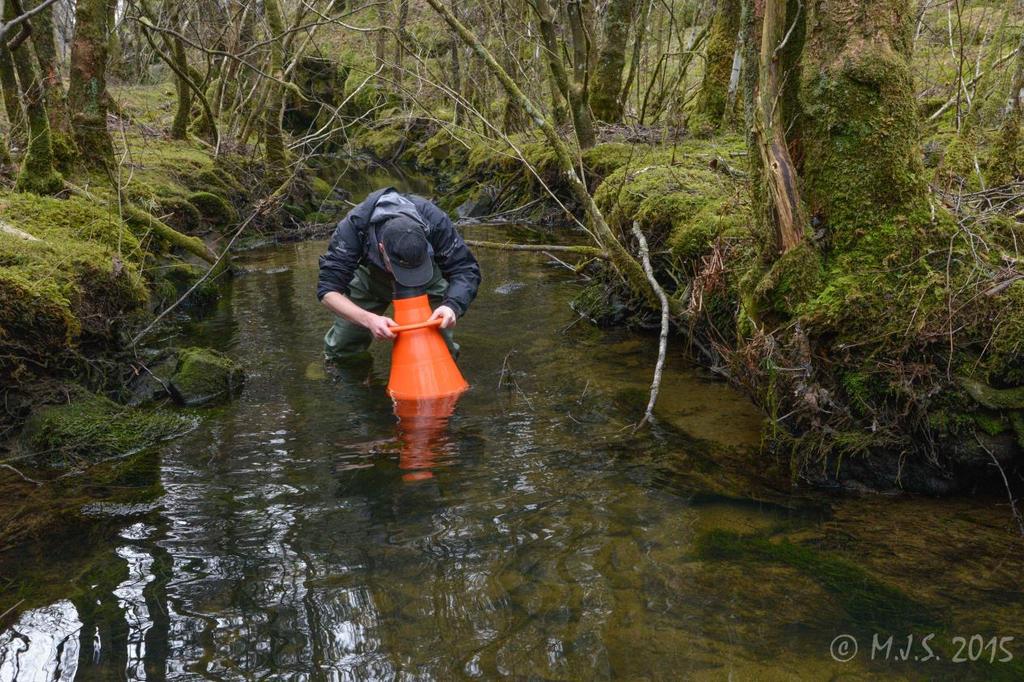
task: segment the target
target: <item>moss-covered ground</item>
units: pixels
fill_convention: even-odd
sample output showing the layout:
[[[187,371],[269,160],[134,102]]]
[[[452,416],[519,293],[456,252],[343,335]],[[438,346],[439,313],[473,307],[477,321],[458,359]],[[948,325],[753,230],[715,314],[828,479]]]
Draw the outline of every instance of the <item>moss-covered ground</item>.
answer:
[[[61,494],[80,502],[89,497],[86,487],[108,483],[147,459],[136,452],[189,426],[193,418],[174,413],[128,408],[118,402],[128,397],[125,387],[140,366],[131,364],[130,339],[159,311],[174,303],[204,277],[210,264],[154,226],[155,218],[215,253],[226,235],[239,221],[240,212],[260,197],[263,190],[258,168],[234,146],[215,156],[213,147],[201,139],[172,140],[167,137],[172,91],[160,85],[113,89],[119,118],[111,130],[118,164],[102,170],[77,166],[72,155],[63,154],[62,174],[68,185],[49,196],[17,191],[11,179],[0,178],[0,452],[6,462],[12,452],[19,471],[44,483],[42,490],[54,490],[52,467],[91,472],[62,479]],[[4,540],[45,525],[46,511],[12,514],[31,494],[33,486],[13,471],[4,469],[0,483],[22,490],[0,514],[10,524],[1,535]],[[216,298],[220,277],[205,279],[185,300],[181,310],[194,309]],[[298,182],[307,197],[300,205],[310,212],[327,198],[322,186],[319,194]],[[253,229],[275,228],[269,219]],[[230,393],[240,385],[236,369]]]

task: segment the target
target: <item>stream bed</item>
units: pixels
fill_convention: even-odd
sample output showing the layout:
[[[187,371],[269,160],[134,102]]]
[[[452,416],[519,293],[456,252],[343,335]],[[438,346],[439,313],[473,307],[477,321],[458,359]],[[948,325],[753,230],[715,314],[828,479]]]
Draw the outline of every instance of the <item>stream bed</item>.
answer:
[[[654,427],[632,433],[645,402],[658,344],[654,335],[598,330],[578,319],[567,304],[578,288],[574,275],[541,254],[479,251],[484,280],[478,300],[457,327],[461,369],[472,386],[450,416],[417,432],[397,421],[386,393],[388,348],[375,343],[372,361],[339,368],[324,366],[320,340],[330,321],[314,295],[321,241],[261,248],[238,259],[244,273],[230,282],[214,311],[184,325],[173,344],[210,346],[226,351],[245,365],[249,379],[239,400],[203,413],[200,428],[162,448],[159,459],[160,498],[149,506],[99,508],[106,532],[90,534],[87,560],[78,537],[41,543],[4,568],[6,580],[36,580],[49,598],[16,612],[0,635],[0,681],[144,679],[574,679],[747,679],[910,678],[1022,679],[1024,675],[1024,541],[1015,534],[1005,499],[843,498],[796,490],[763,474],[775,464],[760,449],[761,414],[740,394],[683,361],[680,347],[672,348]],[[475,238],[502,238],[496,227],[470,226],[464,232]]]

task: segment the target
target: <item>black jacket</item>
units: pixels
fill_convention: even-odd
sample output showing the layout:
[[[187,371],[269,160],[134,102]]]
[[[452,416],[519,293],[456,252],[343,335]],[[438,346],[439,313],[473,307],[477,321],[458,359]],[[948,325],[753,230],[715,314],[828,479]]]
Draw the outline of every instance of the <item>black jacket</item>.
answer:
[[[319,260],[318,298],[322,299],[326,293],[333,291],[347,295],[354,272],[359,265],[368,263],[382,270],[386,270],[374,237],[376,223],[392,215],[391,209],[378,210],[378,202],[383,196],[397,191],[389,187],[371,193],[338,224],[330,240],[327,252]],[[461,317],[475,297],[481,280],[479,265],[447,215],[431,202],[421,197],[401,194],[415,207],[415,216],[422,224],[435,261],[448,283],[448,287],[442,304],[450,307]],[[396,211],[403,212],[400,206]]]

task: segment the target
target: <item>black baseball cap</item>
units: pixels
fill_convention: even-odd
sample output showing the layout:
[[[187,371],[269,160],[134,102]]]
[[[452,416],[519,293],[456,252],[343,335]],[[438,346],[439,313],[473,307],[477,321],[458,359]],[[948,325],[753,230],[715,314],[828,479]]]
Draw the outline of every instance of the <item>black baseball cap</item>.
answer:
[[[415,220],[406,216],[396,216],[383,223],[378,230],[378,238],[384,249],[386,259],[390,266],[392,274],[397,282],[404,287],[421,287],[429,283],[433,275],[433,265],[429,252],[429,247],[423,227]]]

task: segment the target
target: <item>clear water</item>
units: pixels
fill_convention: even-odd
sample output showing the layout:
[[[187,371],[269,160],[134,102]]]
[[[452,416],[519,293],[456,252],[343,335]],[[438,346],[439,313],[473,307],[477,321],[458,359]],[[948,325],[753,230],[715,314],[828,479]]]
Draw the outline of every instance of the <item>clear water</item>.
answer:
[[[105,679],[647,679],[825,679],[843,677],[1021,679],[1024,648],[1022,545],[1000,500],[842,499],[793,492],[765,475],[771,464],[759,450],[760,415],[743,397],[672,356],[655,427],[634,434],[631,427],[642,411],[657,345],[654,338],[620,331],[600,332],[577,320],[567,304],[577,286],[571,274],[537,254],[481,252],[485,280],[479,299],[458,327],[462,370],[472,385],[448,420],[399,424],[386,393],[387,347],[375,346],[373,362],[336,372],[323,367],[320,342],[329,319],[314,297],[319,242],[277,247],[250,254],[215,311],[188,326],[175,341],[224,348],[246,365],[250,379],[239,401],[207,412],[201,428],[161,452],[159,506],[99,507],[107,531],[40,544],[2,566],[5,580],[34,586],[33,596],[6,616],[0,639],[0,680]],[[954,663],[959,636],[1006,637],[1013,662],[991,662],[988,648],[973,662]],[[940,660],[897,659],[908,638],[929,635]],[[847,663],[835,661],[829,646],[842,633],[858,638],[859,653]],[[874,635],[896,637],[888,656],[870,646]],[[494,228],[471,227],[472,236],[495,238]]]

